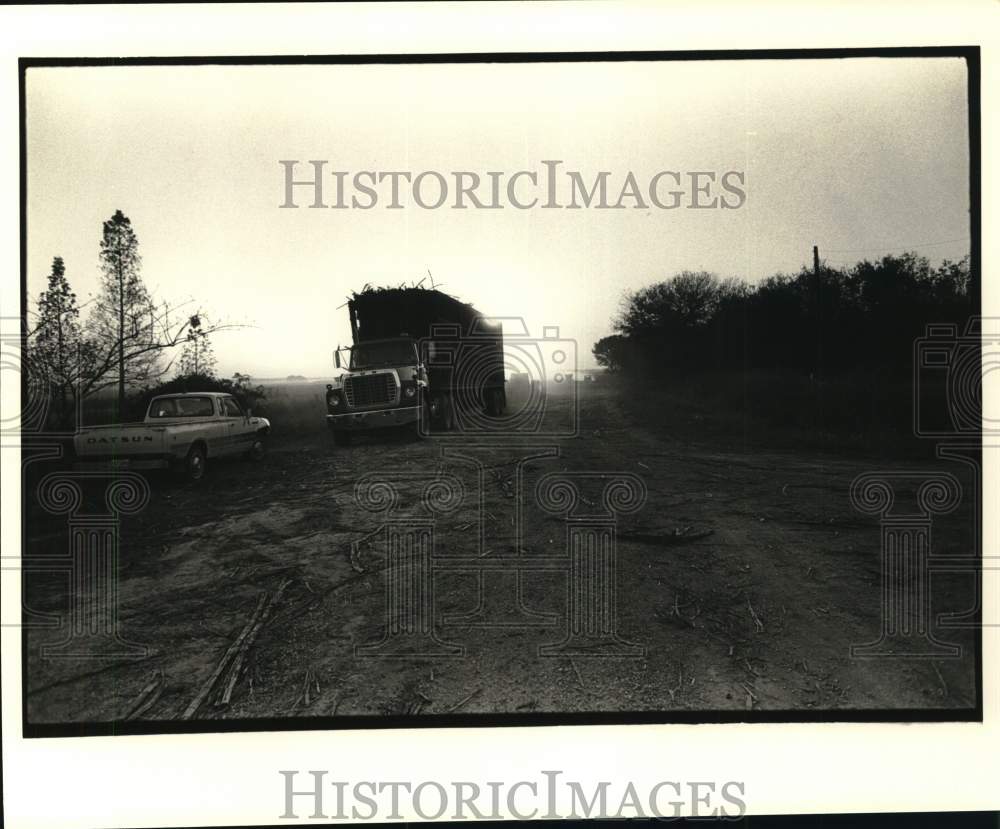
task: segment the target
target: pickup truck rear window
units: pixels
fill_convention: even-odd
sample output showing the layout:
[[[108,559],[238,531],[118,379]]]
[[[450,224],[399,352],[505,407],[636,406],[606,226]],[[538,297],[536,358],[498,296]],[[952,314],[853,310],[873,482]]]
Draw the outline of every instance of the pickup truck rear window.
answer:
[[[210,417],[214,415],[214,409],[211,398],[203,397],[192,397],[188,398],[164,398],[154,399],[150,407],[149,416],[153,418],[200,417]]]

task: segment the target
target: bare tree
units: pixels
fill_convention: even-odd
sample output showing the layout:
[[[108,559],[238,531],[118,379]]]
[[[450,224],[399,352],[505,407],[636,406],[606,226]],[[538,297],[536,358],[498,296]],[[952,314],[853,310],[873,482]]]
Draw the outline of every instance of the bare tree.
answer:
[[[138,241],[128,218],[119,209],[103,226],[100,256],[103,279],[94,310],[88,322],[94,345],[93,369],[84,382],[83,394],[117,384],[119,419],[124,419],[126,386],[148,383],[169,371],[171,363],[163,364],[161,358],[165,352],[187,341],[193,331],[203,338],[215,331],[236,326],[219,324],[208,327],[202,324],[200,312],[182,313],[181,307],[154,301],[141,280]]]

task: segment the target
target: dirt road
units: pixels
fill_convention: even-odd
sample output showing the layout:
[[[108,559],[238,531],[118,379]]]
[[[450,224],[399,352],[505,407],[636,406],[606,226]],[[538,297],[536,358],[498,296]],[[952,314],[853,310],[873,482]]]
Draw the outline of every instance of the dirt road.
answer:
[[[122,662],[42,659],[38,646],[60,639],[60,632],[32,631],[28,637],[28,720],[33,723],[114,721],[136,712],[144,720],[174,720],[183,716],[252,617],[260,599],[291,580],[244,650],[228,704],[216,704],[217,688],[196,711],[194,719],[368,715],[647,711],[802,711],[973,707],[975,700],[973,635],[970,631],[935,629],[939,638],[963,646],[960,659],[851,659],[850,647],[879,637],[881,585],[878,520],[853,510],[848,495],[850,482],[861,472],[906,466],[882,461],[721,450],[670,434],[642,419],[610,391],[589,385],[580,398],[579,435],[569,439],[458,448],[453,440],[386,436],[335,449],[322,427],[284,435],[280,423],[265,461],[217,463],[198,485],[178,485],[154,476],[151,504],[122,523],[118,620],[123,637],[148,648],[147,658]],[[621,644],[611,656],[543,649],[564,640],[568,624],[568,566],[523,568],[519,587],[516,569],[530,559],[567,561],[568,516],[602,518],[601,490],[618,472],[638,476],[647,490],[641,510],[616,515],[617,606],[611,612]],[[357,655],[355,647],[379,641],[387,628],[385,522],[405,523],[433,517],[433,619],[441,654],[391,658]],[[972,541],[971,477],[960,464],[939,464],[958,478],[967,494],[957,511],[934,519],[933,554],[969,555]],[[541,510],[535,487],[550,473],[578,474],[577,512],[569,516]],[[959,574],[934,578],[933,613],[965,611],[975,602],[971,577]],[[28,555],[54,555],[66,550],[66,530],[28,506]],[[392,513],[364,510],[355,500],[358,481],[373,472],[393,480],[400,500]],[[66,612],[66,577],[41,574],[29,580],[28,604],[35,611]],[[427,481],[444,478],[455,483],[456,504],[419,501]],[[517,501],[523,501],[523,537],[517,541]]]

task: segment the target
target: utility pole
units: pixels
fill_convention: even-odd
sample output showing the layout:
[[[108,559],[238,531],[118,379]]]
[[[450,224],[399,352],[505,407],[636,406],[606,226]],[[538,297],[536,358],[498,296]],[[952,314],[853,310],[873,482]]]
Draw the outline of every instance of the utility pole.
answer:
[[[814,374],[817,379],[821,376],[822,366],[822,332],[820,300],[820,265],[818,245],[813,245],[813,327],[816,337],[816,345],[814,359]]]

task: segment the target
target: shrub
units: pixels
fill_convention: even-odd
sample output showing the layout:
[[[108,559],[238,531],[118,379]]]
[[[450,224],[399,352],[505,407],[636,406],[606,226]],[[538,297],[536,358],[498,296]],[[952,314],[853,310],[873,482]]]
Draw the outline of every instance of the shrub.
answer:
[[[231,394],[240,402],[244,409],[253,409],[255,414],[266,415],[266,395],[263,385],[252,386],[248,375],[236,375],[235,379],[225,379],[199,374],[189,374],[175,378],[141,390],[130,396],[128,403],[128,416],[130,420],[138,420],[143,418],[151,400],[157,396],[165,394],[196,392],[221,392]]]

